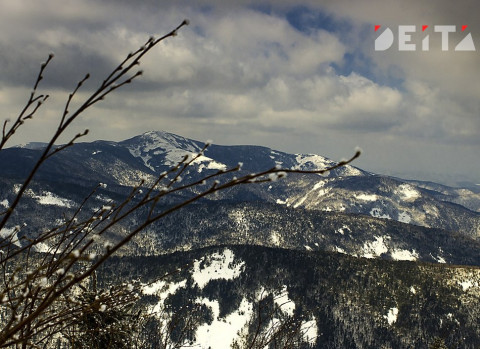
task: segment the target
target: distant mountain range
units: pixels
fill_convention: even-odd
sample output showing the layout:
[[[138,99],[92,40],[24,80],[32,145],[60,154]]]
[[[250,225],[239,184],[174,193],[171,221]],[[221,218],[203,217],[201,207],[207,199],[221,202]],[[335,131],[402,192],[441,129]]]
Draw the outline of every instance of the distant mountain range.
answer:
[[[293,174],[282,180],[258,185],[243,186],[221,192],[201,202],[205,208],[185,210],[192,218],[190,226],[183,226],[184,235],[193,230],[199,232],[198,246],[206,246],[205,237],[224,242],[255,240],[259,244],[270,246],[306,249],[322,248],[354,255],[382,256],[395,259],[416,259],[457,263],[468,260],[472,263],[477,257],[465,255],[457,256],[447,251],[454,246],[458,248],[477,246],[476,240],[480,235],[480,194],[466,188],[453,188],[429,182],[409,181],[374,174],[349,165],[333,171],[325,176],[302,174]],[[91,188],[101,182],[109,185],[93,204],[101,205],[108,199],[118,200],[143,178],[154,178],[179,162],[186,154],[195,155],[203,148],[203,143],[165,132],[150,132],[121,142],[101,141],[75,144],[48,160],[38,174],[37,179],[25,196],[25,205],[43,209],[42,217],[54,217],[63,210],[77,206]],[[336,162],[316,154],[289,154],[258,146],[228,146],[212,145],[184,173],[184,182],[197,180],[209,174],[235,167],[239,162],[244,164],[238,175],[262,171],[276,166],[305,170],[325,169]],[[2,205],[6,207],[42,149],[42,144],[35,143],[21,147],[8,148],[0,153],[0,162],[10,165],[0,168]],[[174,227],[164,228],[155,226],[153,230],[177,231],[175,239],[150,233],[150,240],[156,241],[147,254],[155,254],[181,247],[188,243],[177,237],[183,235]],[[202,233],[202,220],[217,216],[218,210],[210,207],[219,207],[224,213],[221,218],[215,218],[209,225],[209,234]],[[22,216],[32,230],[45,222],[35,222],[38,212],[29,216],[28,212]],[[420,231],[414,234],[405,231]],[[421,235],[425,238],[412,238]]]
[[[195,342],[208,349],[213,331],[224,334],[240,330],[248,322],[260,294],[271,295],[271,307],[279,297],[294,305],[282,310],[283,315],[302,311],[301,328],[306,328],[307,342],[316,348],[401,348],[427,348],[436,337],[453,347],[470,348],[479,344],[480,332],[477,319],[480,289],[480,277],[476,266],[480,266],[480,193],[471,188],[454,188],[430,182],[414,181],[379,175],[351,166],[344,166],[324,176],[313,174],[292,174],[278,181],[240,186],[216,193],[167,216],[141,233],[114,259],[107,263],[100,276],[102,283],[108,284],[123,280],[141,280],[146,308],[167,305],[172,309],[194,303],[205,304],[207,311],[195,330]],[[9,225],[0,232],[0,238],[11,234],[17,224],[27,223],[13,242],[20,247],[22,236],[34,236],[37,232],[61,223],[63,215],[73,211],[97,183],[105,183],[90,200],[85,209],[90,212],[112,202],[119,202],[142,180],[151,181],[178,163],[186,155],[192,156],[201,151],[204,143],[164,132],[149,132],[121,142],[101,141],[76,144],[55,155],[46,162],[25,194]],[[316,154],[290,154],[258,146],[230,146],[212,145],[182,174],[184,184],[244,164],[236,176],[263,171],[275,166],[303,170],[319,170],[335,165],[334,161]],[[0,151],[0,163],[9,165],[0,167],[0,207],[8,208],[25,177],[44,148],[44,144],[35,143]],[[112,230],[106,238],[116,239],[142,219],[143,212],[137,212]],[[160,203],[166,207],[196,193],[197,188]],[[168,280],[161,277],[170,270],[179,270],[179,274]]]

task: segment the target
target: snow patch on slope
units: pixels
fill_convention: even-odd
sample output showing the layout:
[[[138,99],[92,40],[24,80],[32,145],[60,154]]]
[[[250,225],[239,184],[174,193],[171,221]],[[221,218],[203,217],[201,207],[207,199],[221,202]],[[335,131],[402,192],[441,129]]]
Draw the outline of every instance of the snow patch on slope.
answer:
[[[207,257],[203,257],[203,258],[194,262],[192,277],[195,282],[200,288],[204,288],[207,283],[211,280],[222,279],[230,280],[239,277],[244,268],[245,262],[241,262],[233,267],[231,267],[235,261],[234,253],[230,249],[226,249],[221,253],[215,253]],[[209,265],[202,266],[202,264],[207,264]]]
[[[196,341],[193,347],[203,348],[220,349],[229,348],[233,341],[238,336],[238,332],[242,329],[253,314],[253,305],[245,299],[243,299],[238,309],[234,312],[228,315],[223,319],[219,317],[220,309],[218,301],[214,300],[212,301],[207,298],[197,299],[200,304],[204,304],[212,309],[213,316],[213,320],[211,324],[204,324],[198,327],[195,337]]]
[[[411,251],[407,250],[398,249],[394,249],[391,253],[391,255],[392,259],[397,260],[401,260],[416,261],[419,257],[418,253],[414,250]]]
[[[389,239],[389,237],[380,237],[376,236],[374,241],[369,242],[365,242],[363,248],[363,257],[368,258],[374,258],[378,257],[384,253],[388,253],[388,248],[385,242],[386,239]]]
[[[202,155],[195,160],[194,159],[193,164],[197,164],[199,165],[198,169],[198,173],[200,173],[205,169],[227,170],[227,167],[225,164],[217,162],[210,158]],[[190,154],[191,156],[194,154]]]
[[[355,197],[356,199],[364,201],[377,201],[378,199],[377,195],[373,194],[369,194],[361,193],[363,194],[355,195]]]
[[[39,242],[34,245],[33,246],[33,250],[40,253],[55,253],[47,244],[42,242]]]
[[[150,163],[150,161],[154,155],[158,156],[164,154],[165,158],[164,164],[170,166],[176,165],[187,155],[191,156],[197,154],[201,151],[201,148],[192,141],[185,138],[164,132],[148,132],[138,138],[142,141],[141,142],[127,146],[127,148],[133,156],[142,159],[144,165],[154,171],[156,170]],[[202,162],[207,159],[205,156],[205,159],[198,159]]]
[[[307,170],[321,170],[325,169],[334,165],[334,163],[324,157],[314,154],[296,154],[296,159],[297,165],[292,169]]]
[[[396,219],[400,222],[409,224],[412,220],[412,217],[406,212],[405,211],[403,212],[398,213],[398,219]]]
[[[382,209],[378,208],[379,207],[375,207],[371,209],[370,214],[371,216],[376,218],[391,219],[391,218],[388,214],[384,214],[382,213]]]
[[[293,207],[297,208],[303,204],[309,197],[312,193],[316,191],[317,193],[317,198],[319,198],[322,196],[324,196],[330,192],[331,188],[324,188],[326,183],[328,183],[328,180],[324,180],[316,183],[311,190],[310,190],[301,198],[295,203]],[[278,204],[278,199],[277,202]]]
[[[323,170],[336,165],[336,163],[326,158],[319,155],[313,154],[296,154],[296,159],[297,165],[293,167],[294,169],[305,170]],[[356,176],[363,175],[361,171],[349,165],[345,165],[339,169],[343,176]],[[328,172],[323,175],[328,176]]]
[[[42,191],[41,194],[35,194],[32,189],[27,189],[24,194],[26,197],[30,197],[36,200],[39,204],[44,205],[50,205],[69,208],[73,207],[76,203],[65,198],[62,198],[48,191]],[[15,183],[14,188],[15,193],[19,193],[18,192],[20,188],[20,185],[16,184]]]
[[[420,192],[411,185],[405,183],[398,186],[394,193],[398,195],[402,200],[407,201],[414,201],[421,196]]]
[[[186,286],[186,280],[179,283],[167,282],[163,280],[160,280],[147,285],[142,287],[142,293],[146,295],[157,295],[162,299],[166,298],[169,294],[173,294],[180,288]]]
[[[276,246],[280,246],[281,240],[281,236],[278,232],[274,231],[272,231],[270,236],[272,243]]]
[[[70,200],[57,196],[54,194],[50,192],[43,192],[42,195],[37,195],[31,196],[36,199],[37,199],[38,203],[42,205],[51,205],[63,207],[70,208],[74,205],[74,202]]]
[[[0,231],[0,237],[13,244],[21,248],[21,244],[18,238],[17,233],[19,229],[15,227],[11,227],[13,228],[2,228]]]
[[[384,316],[386,318],[389,325],[393,325],[397,320],[398,314],[398,308],[394,307],[390,309],[389,308],[388,314]]]
[[[290,316],[294,316],[295,304],[288,296],[288,290],[286,285],[284,285],[280,291],[274,294],[274,303],[279,307],[287,314]]]
[[[178,283],[171,282],[167,282],[163,280],[160,280],[153,283],[144,286],[140,289],[144,295],[156,295],[159,299],[158,303],[154,305],[149,306],[148,309],[151,314],[155,314],[159,316],[165,315],[164,303],[168,296],[176,293],[178,289],[186,287],[186,279]]]
[[[467,291],[470,288],[474,287],[478,287],[478,282],[477,282],[470,280],[465,280],[467,281],[459,282],[457,283],[461,286],[462,286],[463,291]]]
[[[347,230],[351,233],[352,231],[347,225],[343,225],[342,228],[337,229],[336,228],[335,233],[339,234],[344,235]]]

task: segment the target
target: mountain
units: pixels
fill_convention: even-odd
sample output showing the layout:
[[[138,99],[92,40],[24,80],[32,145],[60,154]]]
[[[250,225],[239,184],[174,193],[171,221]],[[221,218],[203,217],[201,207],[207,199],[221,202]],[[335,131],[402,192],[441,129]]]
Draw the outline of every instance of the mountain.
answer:
[[[350,166],[344,166],[325,176],[293,174],[280,181],[240,187],[218,193],[202,202],[204,204],[178,214],[191,216],[189,226],[183,226],[182,219],[172,220],[181,223],[168,226],[168,219],[151,229],[177,232],[166,236],[151,233],[143,238],[150,241],[149,254],[172,250],[181,246],[204,247],[214,240],[229,243],[245,243],[252,239],[265,246],[281,246],[286,243],[288,248],[333,250],[359,256],[368,255],[405,259],[417,258],[427,261],[446,261],[452,263],[478,263],[474,251],[478,245],[474,240],[480,233],[480,213],[474,210],[480,195],[466,189],[451,188],[433,183],[414,182],[378,175]],[[64,211],[75,208],[97,183],[109,184],[89,203],[93,208],[103,205],[110,200],[120,200],[131,188],[145,178],[151,180],[178,163],[185,155],[194,156],[202,150],[204,143],[164,132],[150,132],[121,142],[100,141],[76,144],[46,161],[22,202],[25,208],[17,224],[27,223],[30,231],[55,221]],[[276,166],[304,170],[318,170],[333,166],[335,162],[319,155],[305,154],[289,154],[257,146],[230,146],[210,145],[207,150],[192,163],[183,175],[185,182],[198,180],[206,176],[244,163],[239,175],[262,171]],[[0,162],[10,164],[0,169],[2,204],[6,208],[43,148],[37,145],[33,147],[13,147],[0,152]],[[197,244],[178,237],[198,230]],[[454,247],[472,253],[456,254],[449,251]],[[147,253],[138,245],[135,253]],[[202,217],[211,221],[206,229]],[[248,238],[244,236],[248,230],[252,232]],[[204,216],[192,214],[201,211]],[[218,218],[220,211],[226,211]],[[38,214],[39,206],[43,212]]]
[[[160,322],[165,313],[172,314],[174,323],[189,323],[193,347],[219,349],[228,348],[238,335],[253,339],[243,334],[247,330],[269,338],[278,333],[277,346],[283,348],[281,327],[289,329],[286,338],[301,337],[292,348],[429,348],[438,339],[449,348],[475,348],[480,342],[480,308],[479,295],[480,271],[476,269],[439,265],[356,258],[341,254],[310,251],[301,252],[283,249],[241,245],[214,247],[162,256],[114,258],[107,262],[101,273],[101,283],[107,288],[115,278],[139,281],[145,311],[156,311]],[[258,313],[263,314],[263,319],[258,317]]]
[[[289,206],[358,213],[382,217],[419,225],[447,228],[441,221],[437,223],[436,216],[437,210],[470,216],[472,211],[479,213],[480,194],[468,189],[446,187],[439,184],[409,181],[373,174],[351,166],[345,166],[323,177],[308,175],[285,180],[260,189],[270,202],[283,203]],[[39,174],[40,178],[60,182],[81,183],[102,181],[109,184],[128,186],[135,185],[142,177],[157,175],[177,164],[183,156],[197,154],[203,147],[203,143],[164,132],[150,132],[121,142],[100,141],[75,144],[47,162]],[[239,163],[243,163],[244,172],[257,172],[276,166],[305,170],[317,170],[332,166],[335,162],[319,155],[309,154],[289,154],[257,146],[230,146],[210,145],[206,152],[195,161],[188,172],[188,176],[195,179],[206,173],[234,167]],[[38,146],[29,148],[21,147],[5,149],[0,155],[0,159],[9,165],[0,170],[2,177],[21,177],[27,174],[33,159],[39,155],[42,148]],[[467,234],[474,235],[478,234],[478,225],[472,224]],[[341,196],[334,202],[331,198]],[[465,206],[448,205],[454,203]]]
[[[379,175],[351,166],[344,166],[325,175],[291,174],[278,181],[239,186],[216,193],[172,213],[145,229],[98,272],[99,286],[130,282],[138,285],[141,295],[141,311],[158,314],[155,327],[167,318],[178,324],[190,324],[185,330],[191,343],[202,348],[226,348],[235,340],[248,342],[255,333],[267,337],[276,332],[275,342],[295,338],[295,348],[429,348],[436,340],[454,348],[473,348],[479,345],[480,263],[480,193],[472,188],[454,188],[430,182],[415,181]],[[8,226],[0,231],[0,240],[12,237],[13,245],[21,247],[24,240],[65,222],[99,183],[103,183],[82,207],[87,216],[107,205],[122,201],[140,182],[150,183],[187,156],[191,159],[201,153],[184,172],[178,185],[187,184],[243,164],[242,169],[234,174],[222,174],[221,180],[278,167],[305,170],[319,170],[335,165],[334,161],[316,154],[290,154],[258,146],[231,146],[211,145],[203,153],[204,143],[164,132],[150,132],[121,142],[103,141],[76,144],[48,159],[25,193]],[[5,149],[0,152],[0,174],[0,207],[8,209],[34,162],[45,148],[41,143]],[[148,212],[140,209],[111,229],[103,238],[114,241],[139,224]],[[199,192],[197,187],[167,196],[158,203],[158,210],[167,209]],[[48,252],[49,245],[38,245],[37,252]],[[172,340],[179,334],[172,330]]]

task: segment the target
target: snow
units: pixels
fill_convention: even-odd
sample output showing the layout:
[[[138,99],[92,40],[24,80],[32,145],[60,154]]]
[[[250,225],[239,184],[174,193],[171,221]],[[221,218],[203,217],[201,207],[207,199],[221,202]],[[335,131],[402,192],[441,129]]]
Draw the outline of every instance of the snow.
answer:
[[[142,155],[142,150],[145,150],[140,147],[136,147],[138,148],[128,148],[129,152],[135,157],[140,158],[143,162],[145,166],[153,171],[155,171],[155,168],[149,164],[149,161],[152,157],[149,155]]]
[[[17,235],[18,229],[14,227],[10,228],[2,228],[0,231],[0,237],[10,242],[19,247],[21,247],[21,244],[19,240]]]
[[[318,334],[318,330],[315,317],[312,318],[312,319],[308,321],[304,321],[301,326],[301,332],[303,335],[304,340],[308,343],[315,344],[317,339]]]
[[[52,193],[47,191],[43,191],[40,195],[35,194],[31,189],[25,190],[25,196],[30,197],[37,200],[38,203],[42,205],[51,205],[69,208],[73,207],[75,204],[74,202],[65,198],[62,198]],[[14,188],[15,193],[19,192],[21,186],[15,183]]]
[[[408,213],[404,211],[405,212],[400,212],[398,215],[398,219],[396,219],[400,222],[407,223],[407,224],[411,222],[412,218],[411,217]]]
[[[296,158],[297,164],[293,169],[306,170],[323,170],[336,165],[336,163],[324,157],[314,154],[296,154]],[[358,176],[362,174],[360,170],[348,165],[341,167],[342,175],[345,176]]]
[[[304,246],[307,251],[312,251],[312,248],[310,246],[306,245]]]
[[[33,248],[36,252],[45,253],[54,253],[48,245],[42,242],[39,242],[34,245],[33,244]]]
[[[9,208],[10,205],[7,199],[4,199],[4,200],[0,202],[0,205],[4,207],[5,208]]]
[[[405,201],[414,201],[421,196],[420,192],[417,190],[411,185],[405,183],[398,186],[394,193],[400,196],[401,199]]]
[[[278,204],[282,205],[286,205],[288,201],[288,199],[286,200],[277,199],[276,202]]]
[[[330,192],[331,190],[331,188],[324,188],[325,184],[328,183],[328,180],[323,180],[325,181],[321,181],[315,184],[312,190],[313,191],[317,190],[317,197],[324,196]]]
[[[245,215],[244,211],[240,210],[234,210],[228,213],[229,217],[237,227],[237,231],[239,231],[247,235],[250,229],[250,221]]]
[[[143,286],[141,290],[143,294],[148,295],[155,295],[159,297],[159,300],[157,304],[148,308],[150,313],[159,315],[163,313],[164,302],[170,294],[176,294],[177,290],[186,286],[186,279],[178,283],[173,283],[167,282],[163,280],[159,280],[151,284]]]
[[[169,294],[173,294],[180,288],[186,286],[186,280],[179,283],[167,282],[163,280],[159,280],[157,281],[142,287],[142,293],[146,295],[156,295],[160,297],[160,299],[165,299]]]
[[[303,204],[307,198],[309,193],[307,193],[304,197],[299,200],[299,201],[292,207],[297,208]]]
[[[297,208],[303,204],[312,192],[317,191],[317,197],[323,196],[327,194],[331,189],[332,188],[323,188],[328,181],[318,181],[313,187],[313,188],[306,193],[305,196],[295,203],[294,208]]]
[[[32,195],[33,198],[37,200],[39,204],[44,205],[51,205],[63,207],[70,208],[74,205],[74,202],[70,200],[57,196],[54,194],[50,192],[43,192],[42,195]]]
[[[100,201],[107,202],[109,203],[113,201],[112,199],[106,196],[102,195],[98,195],[94,198]]]
[[[279,246],[280,244],[281,239],[281,235],[277,232],[276,231],[272,231],[271,234],[271,240],[274,245]]]
[[[377,195],[373,194],[369,194],[361,193],[363,194],[355,195],[355,197],[356,199],[364,201],[374,201],[378,200],[378,199]]]
[[[281,308],[281,310],[290,316],[294,316],[295,304],[288,296],[288,290],[286,285],[284,285],[281,290],[281,291],[275,294],[274,297],[274,302],[277,306]]]
[[[343,171],[342,175],[345,176],[358,176],[362,175],[362,172],[354,167],[349,165],[347,165],[342,167]]]
[[[367,242],[365,242],[363,248],[363,253],[364,251],[363,257],[368,258],[374,258],[388,252],[388,248],[385,243],[385,239],[389,239],[389,237],[375,237],[375,241]]]
[[[391,217],[387,214],[382,214],[382,210],[379,208],[376,207],[371,209],[370,214],[371,216],[376,218],[391,219]]]
[[[199,164],[198,173],[201,173],[205,168],[211,170],[225,170],[228,168],[225,164],[217,162],[210,158],[202,155],[198,157],[194,162],[193,160],[193,164]],[[195,154],[191,154],[189,155],[193,155]],[[206,165],[203,163],[207,163]]]
[[[253,312],[253,306],[245,299],[243,299],[237,311],[230,314],[223,319],[219,318],[219,313],[220,313],[218,301],[212,301],[207,298],[203,298],[196,301],[204,304],[212,309],[213,316],[213,320],[211,324],[204,324],[198,327],[195,337],[196,341],[194,347],[216,349],[220,349],[229,348],[233,341],[238,337],[238,333],[246,324],[251,317]],[[187,346],[184,348],[191,347],[192,346]]]
[[[347,225],[343,225],[342,228],[340,228],[336,230],[335,229],[335,233],[337,233],[343,235],[344,235],[347,230],[351,232],[351,230]]]
[[[467,291],[470,288],[474,287],[478,287],[478,282],[474,282],[470,280],[466,280],[468,281],[458,282],[458,284],[462,286],[463,291]]]
[[[395,249],[391,252],[391,256],[393,260],[403,260],[416,261],[419,257],[418,253],[414,250],[411,251],[407,250]]]
[[[201,270],[201,264],[205,261],[205,257],[200,260],[195,260],[193,268],[192,277],[194,281],[200,288],[204,288],[205,286],[210,280],[221,279],[231,280],[239,276],[243,270],[245,263],[241,262],[234,267],[230,268],[230,264],[234,263],[235,259],[234,253],[230,249],[226,249],[221,253],[215,253],[207,257],[209,265],[205,266]]]
[[[239,337],[253,315],[254,309],[254,305],[243,298],[238,309],[224,318],[219,318],[219,305],[218,301],[205,298],[200,298],[195,301],[204,304],[211,308],[213,317],[212,323],[199,326],[195,334],[195,343],[190,347],[206,349],[220,349],[229,348],[233,341]],[[295,304],[288,296],[287,288],[285,285],[278,291],[273,293],[274,302],[281,310],[285,315],[294,316]],[[312,317],[301,323],[301,331],[304,340],[310,343],[315,343],[317,337],[318,331],[315,317]],[[275,317],[267,324],[268,332],[272,332],[274,328],[281,326],[281,321]],[[264,294],[265,289],[261,288],[257,293],[258,297]],[[187,346],[181,347],[186,348]]]
[[[411,285],[410,291],[412,294],[416,294],[416,290],[413,285],[412,287]]]
[[[398,312],[398,308],[394,307],[390,309],[389,310],[388,315],[384,316],[387,320],[388,324],[390,325],[394,324],[397,320]]]
[[[328,181],[323,181],[323,180],[318,182],[314,185],[313,190],[316,190],[320,188],[323,188]]]
[[[100,150],[96,151],[95,150],[92,154],[92,155],[96,155],[100,153],[102,153],[102,151]]]
[[[165,155],[164,164],[168,166],[176,166],[187,155],[191,158],[198,155],[202,148],[188,139],[163,132],[146,132],[141,138],[142,142],[139,144],[135,144],[128,147],[129,152],[134,156],[141,159],[145,165],[153,171],[156,171],[150,163],[152,156],[161,155]],[[201,155],[192,163],[200,165],[198,171],[201,172],[205,169],[211,169],[224,170],[227,168],[225,164],[219,163],[208,157]]]
[[[325,169],[334,165],[333,161],[328,160],[324,157],[314,154],[296,154],[296,159],[297,165],[293,167],[293,169],[306,170],[321,170]]]

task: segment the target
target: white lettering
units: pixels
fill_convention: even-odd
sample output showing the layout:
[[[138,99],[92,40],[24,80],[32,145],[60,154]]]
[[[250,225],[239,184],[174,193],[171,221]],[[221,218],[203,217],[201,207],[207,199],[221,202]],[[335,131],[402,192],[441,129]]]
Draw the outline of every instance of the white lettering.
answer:
[[[400,25],[399,27],[399,31],[398,46],[400,51],[415,51],[416,47],[416,45],[412,43],[407,43],[412,40],[411,39],[411,35],[407,34],[407,32],[409,32],[413,33],[417,30],[415,25]]]
[[[451,32],[455,32],[456,30],[455,26],[451,25],[435,25],[434,27],[434,31],[436,32],[440,32],[442,35],[442,51],[448,51],[449,44],[448,35]]]

